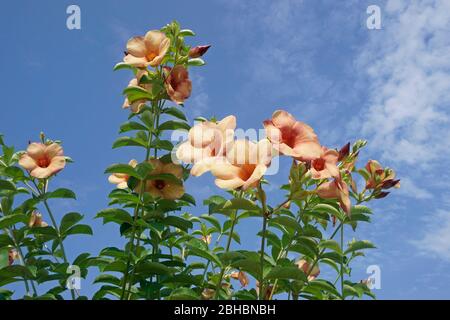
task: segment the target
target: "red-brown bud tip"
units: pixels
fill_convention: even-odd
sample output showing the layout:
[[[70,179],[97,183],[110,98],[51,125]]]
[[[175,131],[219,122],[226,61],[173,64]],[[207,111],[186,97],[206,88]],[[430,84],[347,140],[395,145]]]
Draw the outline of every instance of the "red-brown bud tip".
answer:
[[[381,199],[386,197],[390,192],[380,192],[379,194],[375,196],[375,199]]]
[[[399,179],[395,180],[394,179],[391,179],[384,181],[382,184],[381,188],[384,189],[389,189],[393,187],[394,187],[399,184],[400,180]]]
[[[189,54],[188,54],[190,58],[198,58],[204,55],[208,50],[211,46],[212,45],[206,45],[202,46],[198,46],[194,47],[189,50]]]
[[[338,161],[342,161],[343,159],[349,155],[350,147],[350,142],[345,145],[339,150],[339,154]]]

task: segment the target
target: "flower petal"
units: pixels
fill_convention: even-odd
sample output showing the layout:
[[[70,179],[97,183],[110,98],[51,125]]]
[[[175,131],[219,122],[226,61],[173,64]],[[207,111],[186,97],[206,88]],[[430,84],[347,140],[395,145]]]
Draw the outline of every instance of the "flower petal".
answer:
[[[27,154],[23,154],[20,158],[19,161],[19,165],[23,167],[26,170],[30,171],[36,168],[37,166],[37,165],[34,159],[32,158]]]
[[[135,57],[140,58],[145,57],[147,53],[147,50],[144,38],[145,37],[139,36],[132,38],[128,40],[126,47],[127,47],[127,52],[131,55]]]

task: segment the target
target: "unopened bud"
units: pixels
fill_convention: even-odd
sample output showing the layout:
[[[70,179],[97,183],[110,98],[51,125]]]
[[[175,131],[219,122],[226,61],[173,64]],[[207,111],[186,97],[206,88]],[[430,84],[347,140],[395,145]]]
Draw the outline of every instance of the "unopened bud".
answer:
[[[375,196],[375,199],[381,199],[386,197],[390,192],[381,192]]]
[[[349,155],[350,147],[350,142],[345,145],[339,150],[339,154],[338,161],[342,161],[344,159]]]
[[[190,58],[198,58],[204,55],[208,50],[211,46],[212,45],[206,45],[202,46],[197,46],[190,49],[188,54]]]
[[[389,189],[398,185],[399,185],[400,180],[399,179],[395,180],[394,179],[391,179],[384,181],[382,184],[381,188],[384,189]]]

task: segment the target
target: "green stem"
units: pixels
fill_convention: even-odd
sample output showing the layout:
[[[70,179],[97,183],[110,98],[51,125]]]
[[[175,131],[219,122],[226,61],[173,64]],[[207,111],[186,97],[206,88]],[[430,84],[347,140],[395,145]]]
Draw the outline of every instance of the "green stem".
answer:
[[[340,269],[341,287],[341,292],[342,300],[344,300],[344,261],[344,253],[342,253],[341,258]],[[343,250],[344,236],[344,227],[341,227],[340,232],[340,244],[341,250]]]
[[[265,295],[264,286],[264,265],[265,253],[266,237],[266,233],[268,218],[268,213],[266,201],[266,196],[264,192],[260,183],[258,186],[258,195],[262,206],[263,224],[261,238],[260,261],[260,268],[259,291],[259,300],[263,300]]]

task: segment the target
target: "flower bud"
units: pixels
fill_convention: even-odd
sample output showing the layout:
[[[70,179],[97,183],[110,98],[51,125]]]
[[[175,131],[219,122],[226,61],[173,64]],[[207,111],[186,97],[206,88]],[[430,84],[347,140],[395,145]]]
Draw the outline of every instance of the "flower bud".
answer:
[[[375,199],[381,199],[386,197],[390,192],[382,192],[378,193],[375,197]]]
[[[382,189],[389,189],[393,187],[396,187],[400,185],[400,181],[399,179],[395,180],[393,179],[389,179],[384,181],[381,186]]]
[[[338,161],[342,161],[344,159],[349,155],[350,147],[350,142],[345,145],[339,150],[339,154]]]
[[[190,49],[188,54],[190,58],[198,58],[204,55],[208,50],[211,46],[212,45],[206,45],[202,46],[197,46]]]

